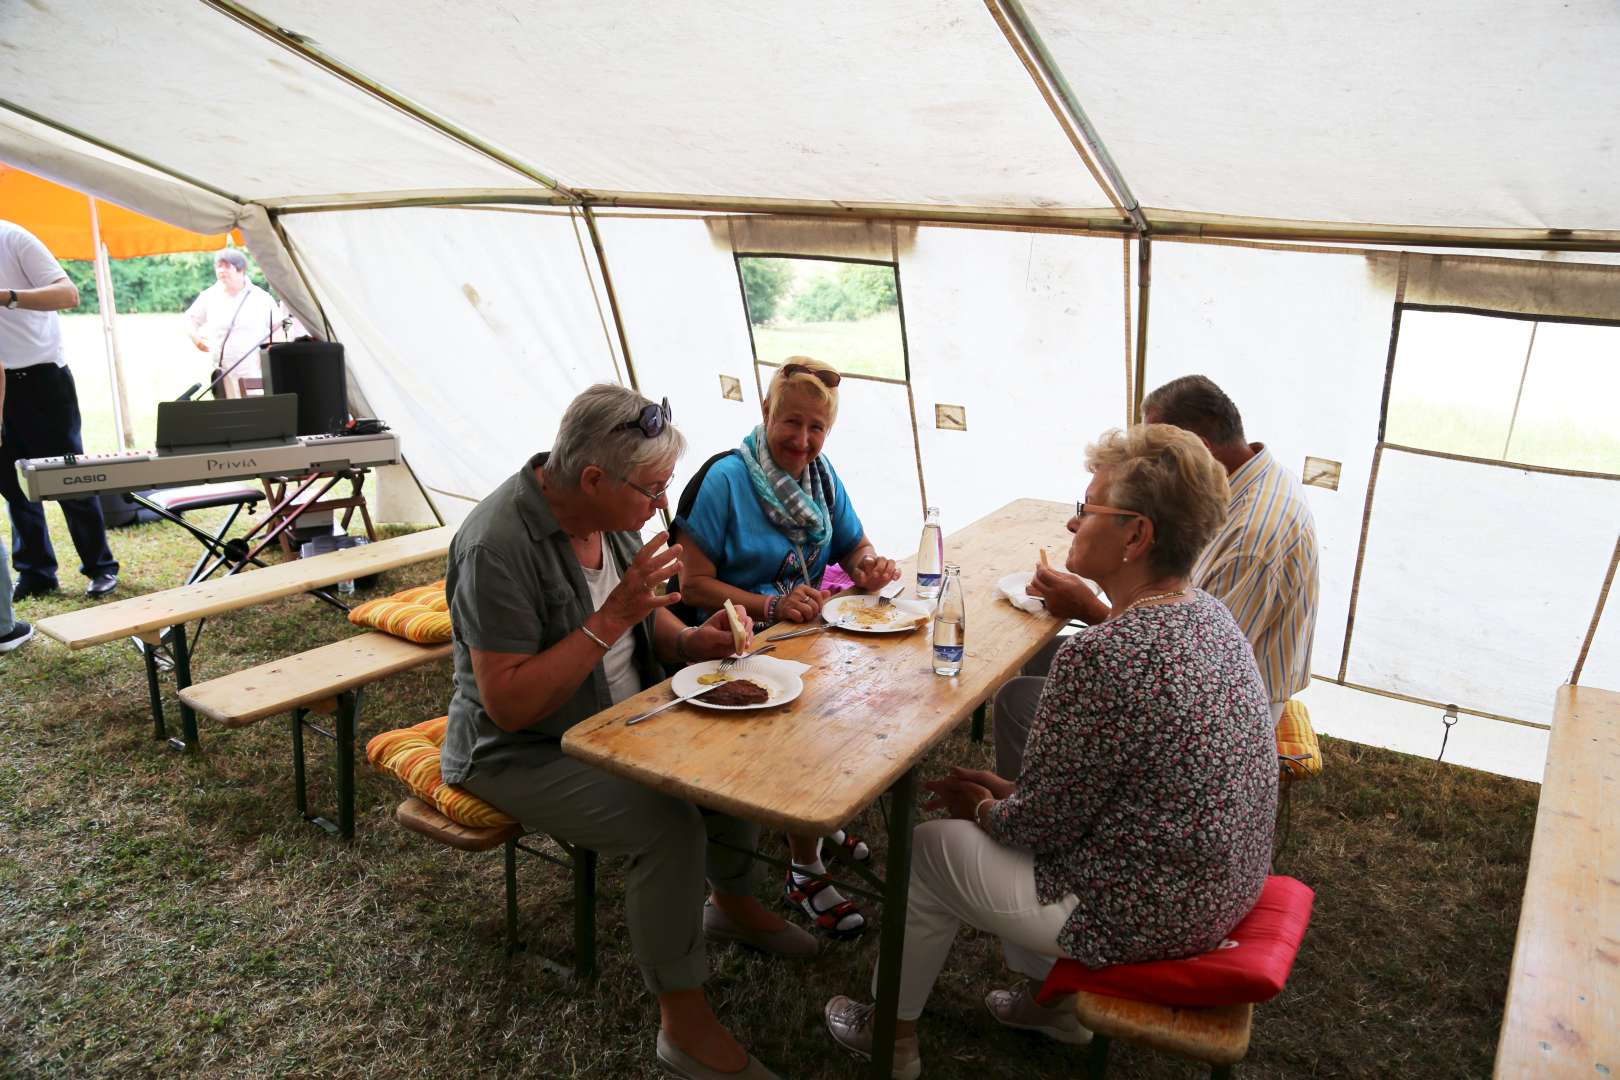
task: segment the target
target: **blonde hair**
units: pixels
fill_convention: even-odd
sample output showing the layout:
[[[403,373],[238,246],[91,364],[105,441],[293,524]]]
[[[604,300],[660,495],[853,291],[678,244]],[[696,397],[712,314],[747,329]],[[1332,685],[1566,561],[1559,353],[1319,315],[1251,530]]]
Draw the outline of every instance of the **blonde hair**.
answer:
[[[767,416],[772,415],[790,390],[828,408],[828,425],[836,420],[838,409],[838,395],[836,387],[829,387],[809,371],[837,372],[833,366],[807,356],[792,356],[785,359],[775,373],[767,388],[765,402]],[[796,365],[810,370],[786,375],[785,370],[790,365]]]
[[[1107,505],[1141,514],[1153,522],[1155,540],[1147,558],[1150,566],[1161,574],[1185,576],[1228,516],[1229,489],[1226,472],[1196,434],[1167,424],[1140,424],[1124,430],[1110,429],[1086,449],[1086,466],[1091,471],[1107,470]]]

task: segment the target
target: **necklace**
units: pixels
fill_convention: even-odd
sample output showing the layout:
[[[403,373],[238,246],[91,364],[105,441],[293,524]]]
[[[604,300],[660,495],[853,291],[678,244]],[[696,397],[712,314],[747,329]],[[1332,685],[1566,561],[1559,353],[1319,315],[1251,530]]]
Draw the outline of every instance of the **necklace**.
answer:
[[[1172,599],[1184,596],[1190,591],[1187,587],[1182,589],[1143,596],[1132,601],[1118,614],[1116,618],[1142,605],[1155,601]]]

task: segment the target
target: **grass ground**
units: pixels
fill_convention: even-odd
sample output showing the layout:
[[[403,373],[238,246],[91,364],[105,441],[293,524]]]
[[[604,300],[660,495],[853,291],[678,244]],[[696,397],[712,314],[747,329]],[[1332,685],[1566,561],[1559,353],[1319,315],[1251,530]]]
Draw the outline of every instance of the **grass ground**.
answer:
[[[622,878],[616,866],[603,867],[598,911],[602,977],[594,989],[573,990],[540,963],[569,954],[569,883],[564,873],[532,860],[522,867],[522,923],[531,947],[513,960],[503,956],[500,857],[446,851],[392,825],[397,785],[360,768],[357,837],[348,847],[294,817],[286,723],[275,719],[232,733],[204,723],[202,754],[178,756],[151,740],[142,668],[130,646],[116,642],[75,654],[39,639],[0,660],[0,927],[0,1075],[11,1077],[649,1077],[656,1006],[642,990],[622,933]],[[1286,993],[1258,1011],[1252,1049],[1245,1077],[1473,1078],[1491,1070],[1537,796],[1534,785],[1326,739],[1327,773],[1296,791],[1292,840],[1276,864],[1318,890],[1315,918]],[[878,945],[874,934],[795,966],[725,949],[711,950],[709,990],[723,1016],[766,1063],[795,1078],[858,1077],[858,1063],[828,1043],[819,1010],[830,994],[863,992]],[[979,998],[1004,978],[992,940],[964,931],[922,1023],[927,1078],[1078,1076],[1077,1053],[994,1025]],[[352,630],[324,605],[299,596],[211,621],[195,663],[199,681],[339,638]],[[176,584],[192,559],[189,540],[154,524],[114,533],[126,597]],[[451,688],[443,667],[393,677],[368,691],[361,737],[442,713]],[[1111,1075],[1124,1079],[1198,1076],[1187,1064],[1121,1045]],[[963,734],[943,742],[923,771],[991,758]],[[87,604],[76,589],[20,606],[29,620]],[[311,739],[314,804],[331,807],[330,761]],[[433,576],[423,569],[385,574],[383,588],[398,589]],[[859,828],[871,837],[881,828],[872,814]],[[55,509],[57,544],[71,552]]]
[[[905,362],[897,309],[891,309],[862,320],[809,323],[783,323],[753,327],[753,333],[758,360],[777,363],[792,355],[809,355],[833,365],[841,371],[897,379],[905,379]]]

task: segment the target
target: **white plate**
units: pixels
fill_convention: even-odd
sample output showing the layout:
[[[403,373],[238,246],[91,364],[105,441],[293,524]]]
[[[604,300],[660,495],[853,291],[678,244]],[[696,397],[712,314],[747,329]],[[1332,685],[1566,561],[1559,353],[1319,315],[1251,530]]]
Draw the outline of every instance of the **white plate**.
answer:
[[[828,623],[838,628],[860,633],[895,633],[908,632],[927,622],[932,613],[931,608],[920,602],[907,598],[896,598],[887,610],[891,615],[888,624],[866,625],[856,620],[856,612],[868,609],[877,610],[877,596],[865,594],[844,594],[828,600],[821,610],[822,618]]]
[[[1026,592],[1026,587],[1034,576],[1034,571],[1020,571],[1007,574],[997,582],[997,587],[999,591],[1044,605],[1044,600],[1037,597],[1029,596]]]
[[[771,696],[763,703],[756,705],[718,705],[695,698],[685,703],[706,708],[725,711],[741,711],[773,707],[794,700],[802,693],[803,683],[801,679],[778,670],[768,670],[764,664],[742,660],[732,673],[766,688]],[[671,687],[677,697],[706,691],[720,684],[705,685],[698,682],[698,677],[715,672],[719,668],[720,660],[699,662],[681,669],[671,679]]]

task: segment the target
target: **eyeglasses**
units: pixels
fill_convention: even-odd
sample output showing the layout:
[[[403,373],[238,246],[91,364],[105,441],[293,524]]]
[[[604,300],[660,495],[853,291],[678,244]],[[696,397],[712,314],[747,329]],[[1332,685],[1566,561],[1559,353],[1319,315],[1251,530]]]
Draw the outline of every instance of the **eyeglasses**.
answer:
[[[660,405],[649,404],[643,407],[636,418],[616,426],[613,430],[628,429],[639,429],[646,438],[657,438],[672,420],[672,413],[668,398],[664,397]]]
[[[1127,517],[1141,517],[1147,520],[1146,516],[1137,512],[1106,506],[1099,504],[1077,501],[1075,517],[1082,519],[1088,514],[1100,514]]]
[[[798,374],[806,374],[815,378],[829,388],[837,388],[841,381],[841,375],[836,371],[809,367],[801,364],[787,364],[781,368],[782,375],[788,378]]]
[[[656,503],[666,498],[668,491],[668,485],[655,490],[647,489],[625,477],[622,482],[627,486],[644,496],[651,502]]]

